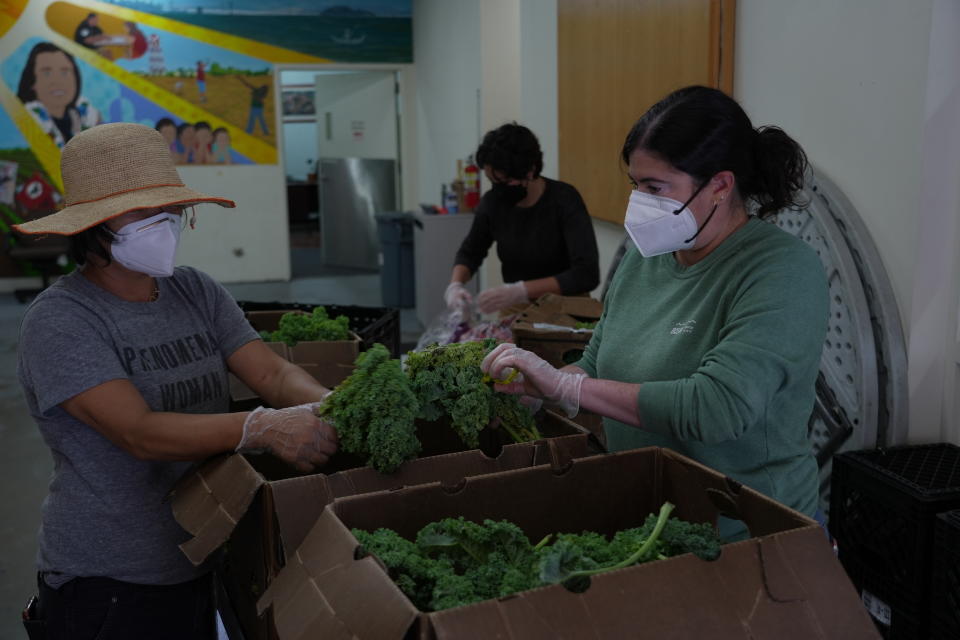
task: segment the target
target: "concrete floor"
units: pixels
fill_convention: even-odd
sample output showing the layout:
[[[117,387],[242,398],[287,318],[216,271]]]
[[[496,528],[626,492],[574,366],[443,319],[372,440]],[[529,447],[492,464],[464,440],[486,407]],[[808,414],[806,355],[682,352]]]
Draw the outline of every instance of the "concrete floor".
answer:
[[[20,619],[20,609],[35,590],[35,538],[39,523],[40,505],[45,496],[52,465],[50,454],[27,410],[16,375],[16,352],[19,323],[26,307],[16,301],[12,294],[0,294],[0,425],[0,485],[5,487],[0,513],[0,639],[26,638]],[[299,279],[288,282],[233,284],[226,287],[237,300],[373,306],[381,306],[379,274],[353,274]],[[406,347],[414,343],[422,330],[412,308],[401,311],[402,342]]]

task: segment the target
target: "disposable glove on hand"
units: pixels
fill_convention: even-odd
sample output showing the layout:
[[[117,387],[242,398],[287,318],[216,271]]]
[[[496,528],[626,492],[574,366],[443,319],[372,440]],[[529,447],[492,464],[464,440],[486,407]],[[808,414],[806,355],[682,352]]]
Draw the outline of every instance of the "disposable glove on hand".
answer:
[[[542,398],[546,403],[557,406],[572,418],[578,414],[580,402],[581,384],[587,374],[560,371],[532,352],[521,349],[510,343],[504,343],[499,345],[488,354],[481,364],[481,369],[495,379],[504,379],[510,374],[510,370],[519,370],[521,379],[505,384],[495,384],[495,389],[502,392]]]
[[[464,311],[469,308],[472,301],[472,296],[462,283],[457,281],[449,283],[444,293],[444,300],[449,311],[458,310]]]
[[[337,451],[337,435],[334,429],[315,415],[314,410],[321,403],[310,403],[282,409],[270,409],[259,407],[250,413],[244,423],[242,439],[236,449],[237,452],[264,449],[301,471],[311,471],[314,467],[322,465]]]
[[[505,308],[515,304],[525,303],[529,301],[528,293],[522,280],[514,283],[491,288],[480,293],[477,298],[477,302],[479,309],[482,313],[491,313]]]

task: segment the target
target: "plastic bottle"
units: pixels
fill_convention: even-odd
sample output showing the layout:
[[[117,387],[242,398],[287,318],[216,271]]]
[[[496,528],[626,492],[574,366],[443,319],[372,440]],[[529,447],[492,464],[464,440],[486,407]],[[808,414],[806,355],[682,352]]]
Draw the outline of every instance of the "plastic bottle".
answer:
[[[480,200],[480,190],[479,169],[474,162],[473,156],[469,155],[467,160],[467,164],[463,171],[464,189],[464,209],[468,212],[474,211]]]
[[[444,184],[444,205],[447,211],[447,213],[452,214],[458,213],[458,196],[453,184],[449,188]]]

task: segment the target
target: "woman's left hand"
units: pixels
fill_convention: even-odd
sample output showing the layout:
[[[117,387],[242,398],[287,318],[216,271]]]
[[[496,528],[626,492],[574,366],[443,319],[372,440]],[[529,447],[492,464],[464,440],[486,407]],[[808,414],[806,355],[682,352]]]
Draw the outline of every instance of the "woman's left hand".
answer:
[[[558,370],[534,353],[521,349],[512,343],[503,343],[494,348],[485,358],[481,364],[481,369],[495,379],[505,379],[513,369],[520,372],[519,380],[504,384],[495,384],[495,389],[500,392],[525,395],[543,399],[547,403],[559,406],[570,418],[576,416],[579,410],[581,385],[586,374],[579,372],[569,372]]]

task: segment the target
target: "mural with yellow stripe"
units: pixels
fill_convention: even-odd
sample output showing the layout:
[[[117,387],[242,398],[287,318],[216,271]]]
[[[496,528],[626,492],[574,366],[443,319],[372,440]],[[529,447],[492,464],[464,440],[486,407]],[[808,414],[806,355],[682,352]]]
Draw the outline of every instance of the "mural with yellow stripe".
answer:
[[[193,104],[189,101],[169,92],[139,76],[119,68],[107,59],[95,52],[82,47],[64,44],[64,48],[69,50],[78,58],[82,59],[92,66],[112,76],[141,97],[152,102],[185,121],[190,122],[206,121],[212,129],[223,127],[229,131],[233,149],[256,163],[271,164],[276,162],[276,148],[253,136],[249,135],[233,124]]]
[[[151,25],[178,26],[172,21],[113,6],[110,13],[91,11],[103,3],[84,5],[58,1],[51,4],[45,13],[48,26],[71,42],[70,51],[167,111],[157,122],[168,119],[181,124],[208,123],[213,131],[222,126],[224,141],[228,136],[233,153],[226,153],[221,142],[215,151],[212,140],[206,141],[207,148],[190,152],[183,145],[195,145],[188,131],[174,143],[180,146],[179,161],[185,163],[208,163],[219,155],[218,163],[248,162],[276,163],[276,114],[271,94],[273,86],[272,61],[220,47],[224,43],[284,60],[324,62],[319,59],[235,37],[223,37],[215,32],[188,25],[181,25],[183,33],[154,29]],[[146,18],[144,23],[135,23],[128,18]]]
[[[63,191],[60,169],[60,150],[47,134],[30,114],[16,95],[5,86],[0,83],[0,104],[17,127],[39,163],[47,175],[49,179],[59,192]]]

